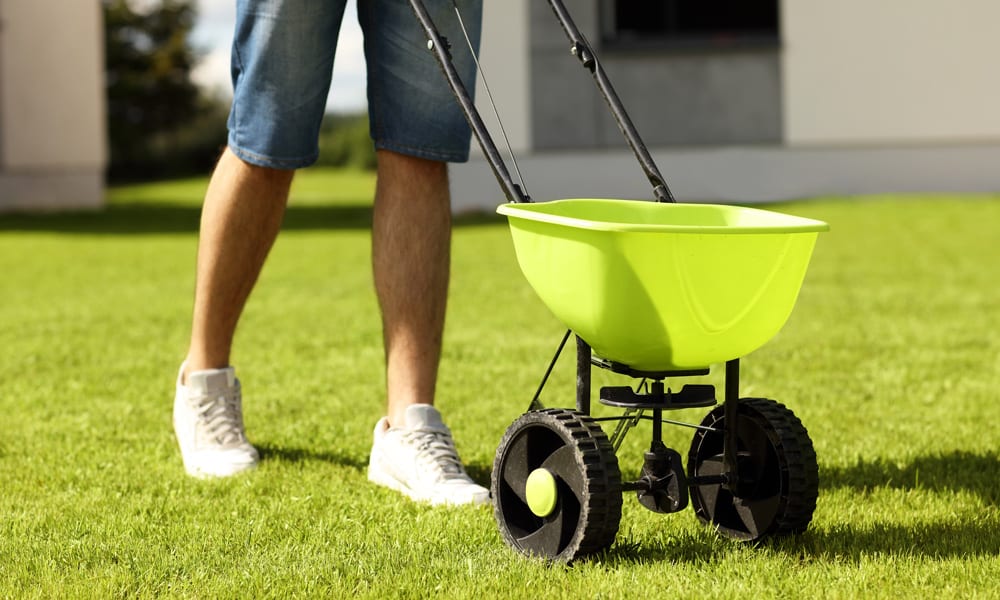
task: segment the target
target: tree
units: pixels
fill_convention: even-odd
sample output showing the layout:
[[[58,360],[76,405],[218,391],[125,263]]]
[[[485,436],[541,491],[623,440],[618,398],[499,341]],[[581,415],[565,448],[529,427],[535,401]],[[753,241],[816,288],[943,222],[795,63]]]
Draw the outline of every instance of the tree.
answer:
[[[192,149],[181,147],[187,144],[204,145],[205,134],[192,136],[192,123],[212,112],[215,132],[220,128],[218,106],[203,97],[190,75],[198,57],[188,40],[196,14],[193,0],[162,0],[147,10],[137,10],[126,0],[102,0],[105,16],[106,56],[106,75],[110,154],[110,174],[112,178],[136,178],[165,175],[177,170],[179,163],[190,162],[181,155]]]

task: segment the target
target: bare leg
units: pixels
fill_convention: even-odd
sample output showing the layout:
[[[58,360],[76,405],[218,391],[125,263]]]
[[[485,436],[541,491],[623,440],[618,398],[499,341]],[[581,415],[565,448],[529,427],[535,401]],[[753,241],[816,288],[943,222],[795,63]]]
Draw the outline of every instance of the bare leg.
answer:
[[[379,176],[376,194],[373,234],[373,261],[376,289],[382,311],[388,396],[387,417],[376,424],[368,471],[369,481],[398,491],[418,501],[436,504],[483,504],[489,502],[489,490],[473,482],[463,467],[450,433],[436,410],[425,406],[433,403],[442,342],[449,277],[451,220],[447,164],[378,151]]]
[[[382,313],[388,400],[387,414],[390,426],[402,426],[405,409],[412,404],[433,404],[438,365],[440,357],[450,268],[450,202],[446,163],[415,158],[386,151],[378,151],[378,178],[374,211],[373,238],[373,264],[375,285]]]
[[[197,276],[191,342],[187,359],[186,373],[228,366],[234,332],[241,313],[280,228],[287,202],[288,192],[294,172],[258,167],[245,163],[227,149],[219,161],[208,188],[202,214],[197,266]]]

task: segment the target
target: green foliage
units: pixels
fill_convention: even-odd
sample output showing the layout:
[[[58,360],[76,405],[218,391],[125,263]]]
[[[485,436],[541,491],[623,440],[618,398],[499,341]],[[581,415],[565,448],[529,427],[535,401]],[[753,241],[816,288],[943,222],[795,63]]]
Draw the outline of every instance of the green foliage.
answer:
[[[815,443],[820,467],[820,499],[812,526],[803,536],[753,548],[720,539],[690,514],[658,515],[645,510],[627,493],[618,541],[605,555],[567,568],[520,557],[503,546],[489,509],[428,509],[368,483],[365,470],[372,426],[383,410],[381,326],[371,286],[369,220],[374,176],[368,172],[305,170],[296,181],[285,226],[243,318],[234,358],[243,380],[248,433],[264,455],[259,471],[227,481],[195,481],[185,476],[170,427],[173,378],[188,341],[198,211],[206,180],[114,188],[106,214],[0,217],[0,466],[0,597],[97,597],[620,598],[650,593],[683,598],[994,598],[1000,574],[999,402],[1000,354],[996,235],[1000,197],[886,197],[847,201],[836,199],[780,206],[774,209],[829,221],[832,231],[821,235],[795,311],[779,335],[743,361],[743,394],[781,400],[801,418]],[[459,220],[454,239],[452,286],[438,398],[473,477],[487,482],[497,443],[506,428],[526,407],[563,330],[521,278],[505,223]],[[573,405],[573,359],[561,359],[541,399],[550,406]],[[636,476],[649,431],[639,427],[617,453],[626,476]],[[668,427],[663,441],[686,454],[690,430]],[[624,385],[628,380],[600,371],[594,385]],[[706,409],[668,415],[697,423]]]
[[[373,143],[370,137],[367,114],[349,115],[327,114],[324,120],[320,135],[319,144],[320,155],[317,164],[322,166],[349,167],[359,169],[375,169],[376,159]]]
[[[136,11],[127,0],[103,0],[105,27],[106,76],[110,157],[109,175],[113,179],[145,179],[207,170],[216,158],[225,139],[226,108],[219,100],[203,95],[191,79],[191,72],[198,58],[187,39],[195,21],[195,4],[190,0],[164,0],[147,10]]]

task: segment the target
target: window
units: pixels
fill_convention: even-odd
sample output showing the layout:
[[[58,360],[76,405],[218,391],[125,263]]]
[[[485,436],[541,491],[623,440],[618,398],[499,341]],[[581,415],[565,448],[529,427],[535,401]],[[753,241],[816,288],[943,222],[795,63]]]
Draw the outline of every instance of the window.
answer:
[[[603,41],[610,47],[693,47],[697,48],[757,45],[777,45],[779,37],[779,15],[778,0],[601,0]]]

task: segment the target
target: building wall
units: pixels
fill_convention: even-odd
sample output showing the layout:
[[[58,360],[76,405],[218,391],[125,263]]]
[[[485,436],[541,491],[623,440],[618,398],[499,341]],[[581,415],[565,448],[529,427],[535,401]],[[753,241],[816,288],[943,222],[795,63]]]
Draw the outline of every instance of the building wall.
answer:
[[[1000,3],[995,0],[963,0],[954,3],[935,0],[782,0],[784,51],[782,57],[785,140],[791,145],[841,144],[930,143],[1000,140]]]
[[[103,171],[106,163],[105,118],[103,75],[103,24],[100,3],[58,0],[0,0],[0,118],[0,210],[46,209],[99,206],[103,200]]]
[[[478,78],[476,95],[478,108],[485,123],[496,132],[494,136],[498,145],[502,142],[495,117],[489,104],[484,86],[484,79],[488,82],[509,139],[515,151],[525,151],[530,148],[532,121],[530,108],[531,92],[529,74],[530,49],[528,40],[530,27],[527,0],[511,0],[508,2],[484,2],[483,28],[480,61],[485,77]]]
[[[679,200],[747,203],[819,196],[906,192],[1000,192],[1000,40],[1000,1],[966,0],[951,3],[928,0],[781,0],[782,47],[772,53],[696,54],[601,54],[605,67],[673,192]],[[544,0],[509,0],[502,7],[527,13],[531,55],[487,66],[487,73],[507,70],[526,98],[500,103],[503,119],[531,140],[514,139],[527,189],[535,200],[571,197],[650,198],[652,190],[629,151],[624,148],[588,73],[568,54],[569,45]],[[475,157],[468,165],[456,165],[451,174],[456,211],[492,210],[503,197],[484,160]],[[564,0],[584,34],[593,41],[599,39],[597,0]],[[499,57],[522,40],[486,19],[484,63]]]
[[[777,49],[673,50],[667,49],[632,51],[600,48],[600,8],[598,0],[566,0],[566,6],[584,35],[599,51],[603,66],[644,140],[649,146],[705,145],[780,142],[782,138],[780,57]],[[621,134],[588,73],[569,53],[569,43],[546,2],[531,2],[531,108],[534,124],[533,147],[538,150],[611,148],[623,145]]]

